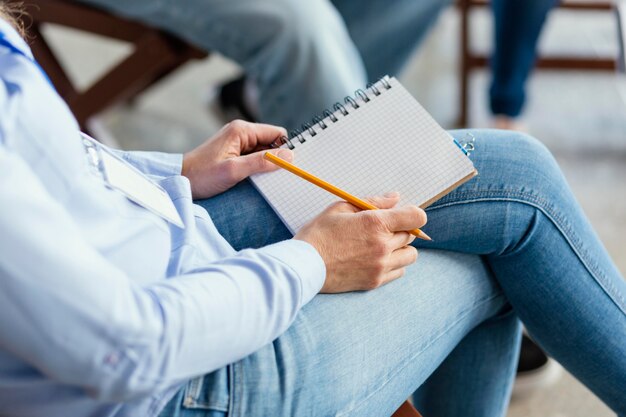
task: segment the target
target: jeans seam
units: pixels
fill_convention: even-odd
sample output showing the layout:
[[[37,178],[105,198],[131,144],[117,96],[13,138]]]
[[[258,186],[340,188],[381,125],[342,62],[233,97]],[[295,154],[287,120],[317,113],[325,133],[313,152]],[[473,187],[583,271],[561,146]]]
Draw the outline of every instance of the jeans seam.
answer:
[[[545,215],[547,219],[551,221],[570,247],[576,256],[594,280],[604,291],[618,308],[626,315],[626,300],[620,295],[618,290],[611,284],[608,278],[591,259],[587,259],[588,255],[586,251],[578,244],[581,240],[569,225],[566,220],[551,210],[548,200],[527,192],[515,191],[506,191],[474,190],[472,191],[463,191],[455,193],[456,200],[452,201],[433,205],[427,209],[430,211],[452,206],[477,202],[487,202],[502,201],[513,202],[527,205],[535,208]]]
[[[243,416],[243,398],[244,390],[243,388],[244,384],[241,380],[243,377],[242,360],[232,363],[232,374],[233,378],[231,382],[231,386],[232,390],[231,392],[230,399],[231,408],[228,417]]]
[[[442,331],[438,334],[419,350],[395,368],[395,372],[389,373],[383,383],[370,393],[361,401],[357,404],[349,409],[336,414],[336,417],[345,416],[357,409],[389,383],[398,373],[405,369],[408,363],[413,361],[417,357],[427,350],[438,340],[452,328],[458,324],[471,312],[481,307],[489,302],[503,296],[499,292],[498,294],[481,299],[474,303],[471,307],[460,312],[455,320],[447,326],[445,326],[445,331]]]
[[[187,388],[186,394],[190,396],[192,396],[194,405],[198,405],[198,401],[195,400],[200,396],[200,391],[203,385],[203,380],[200,379],[204,376],[200,377],[197,377],[191,380],[188,384],[186,388]]]
[[[232,363],[234,364],[228,365],[229,383],[229,395],[228,410],[227,415],[232,417],[234,415],[235,411],[234,397],[235,393],[235,369],[236,363]]]

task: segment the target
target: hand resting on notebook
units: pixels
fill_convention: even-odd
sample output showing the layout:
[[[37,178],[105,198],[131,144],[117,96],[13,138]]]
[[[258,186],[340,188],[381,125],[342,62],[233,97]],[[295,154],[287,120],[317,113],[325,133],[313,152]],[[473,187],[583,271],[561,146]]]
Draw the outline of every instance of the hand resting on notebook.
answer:
[[[278,168],[263,158],[263,153],[269,149],[271,143],[282,136],[286,135],[285,129],[275,126],[263,124],[256,124],[238,120],[227,124],[203,144],[184,155],[182,174],[190,180],[191,188],[194,199],[208,198],[221,193],[227,190],[252,174],[274,170]],[[286,149],[277,149],[270,152],[290,162],[293,158],[292,152]]]

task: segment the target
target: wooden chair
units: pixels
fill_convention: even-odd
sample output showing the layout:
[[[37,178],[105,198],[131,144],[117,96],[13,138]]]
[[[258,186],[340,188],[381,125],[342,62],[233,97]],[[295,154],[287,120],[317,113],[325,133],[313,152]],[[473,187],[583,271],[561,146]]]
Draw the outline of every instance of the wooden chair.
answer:
[[[400,406],[400,408],[391,416],[394,417],[422,417],[420,413],[412,406],[412,404],[407,401]]]
[[[34,56],[47,73],[60,95],[65,99],[82,128],[86,130],[86,123],[89,118],[116,103],[131,99],[148,87],[190,60],[205,58],[208,54],[164,32],[137,22],[122,18],[101,10],[66,0],[4,0],[11,2],[23,3],[26,10],[24,18],[30,44]],[[41,29],[45,24],[56,24],[128,42],[133,45],[134,50],[127,58],[111,69],[98,80],[83,91],[79,91],[72,82],[43,35]]]
[[[471,51],[470,13],[472,8],[479,7],[485,7],[489,5],[488,0],[459,0],[458,4],[461,17],[460,41],[461,49],[459,113],[457,124],[460,127],[466,127],[468,120],[469,80],[473,70],[488,67],[489,57]],[[537,58],[536,67],[541,69],[572,70],[613,71],[617,69],[617,57],[575,56],[558,55],[560,56],[541,56]],[[613,7],[613,2],[605,0],[578,0],[574,1],[562,0],[558,6],[559,8],[580,11],[611,11]],[[509,0],[513,1],[524,1],[522,0]]]

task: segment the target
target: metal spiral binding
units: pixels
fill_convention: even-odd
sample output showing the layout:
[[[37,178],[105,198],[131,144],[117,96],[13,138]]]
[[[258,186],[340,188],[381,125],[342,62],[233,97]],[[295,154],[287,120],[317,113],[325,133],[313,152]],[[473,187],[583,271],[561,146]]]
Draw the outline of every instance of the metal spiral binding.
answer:
[[[375,83],[369,83],[366,87],[371,90],[374,95],[377,96],[381,94],[377,87],[376,87]]]
[[[332,110],[324,109],[321,116],[317,115],[311,119],[311,123],[303,123],[300,129],[296,129],[291,131],[288,136],[283,136],[270,145],[274,148],[284,145],[287,145],[289,149],[295,149],[294,141],[296,138],[299,143],[305,143],[307,139],[303,134],[308,133],[309,137],[315,137],[318,132],[315,128],[324,130],[330,126],[329,122],[336,123],[339,121],[338,113],[345,117],[349,115],[351,111],[359,109],[363,103],[368,103],[372,99],[365,90],[359,89],[355,91],[354,97],[350,96],[345,96],[343,104],[338,102],[333,105]],[[374,83],[369,83],[365,88],[376,97],[382,94],[381,89],[375,84],[380,83],[385,90],[391,89],[392,87],[387,78],[383,77]],[[357,99],[361,99],[362,104],[359,104]]]
[[[316,122],[318,126],[323,130],[327,128],[327,124],[324,122],[323,118],[319,116],[315,116],[312,120],[315,125]]]
[[[350,104],[353,108],[353,109],[357,109],[360,107],[356,101],[350,96],[346,96],[344,100],[346,104]]]
[[[334,113],[327,109],[326,108],[323,112],[323,117],[327,117],[334,123],[338,121],[339,120],[334,114]]]
[[[361,89],[357,89],[359,90],[356,90],[355,95],[362,99],[365,103],[369,102],[370,100],[369,96]]]

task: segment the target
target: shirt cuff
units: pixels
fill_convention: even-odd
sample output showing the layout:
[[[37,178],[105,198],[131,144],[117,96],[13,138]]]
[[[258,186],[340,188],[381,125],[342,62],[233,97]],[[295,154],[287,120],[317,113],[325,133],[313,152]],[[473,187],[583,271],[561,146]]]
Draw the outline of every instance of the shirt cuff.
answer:
[[[301,240],[290,239],[258,249],[260,251],[277,259],[288,266],[295,271],[301,282],[301,295],[302,299],[301,306],[303,306],[319,293],[325,281],[326,274],[326,270],[324,262],[317,250],[310,244]]]

